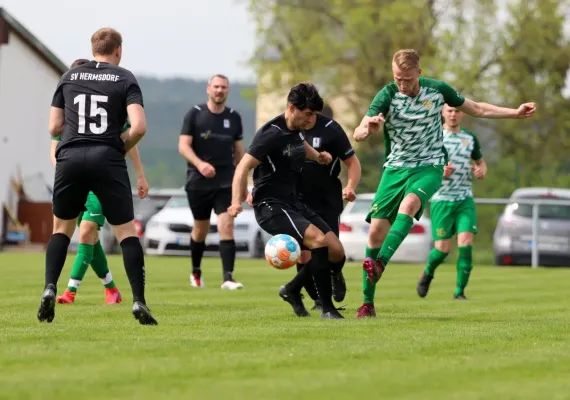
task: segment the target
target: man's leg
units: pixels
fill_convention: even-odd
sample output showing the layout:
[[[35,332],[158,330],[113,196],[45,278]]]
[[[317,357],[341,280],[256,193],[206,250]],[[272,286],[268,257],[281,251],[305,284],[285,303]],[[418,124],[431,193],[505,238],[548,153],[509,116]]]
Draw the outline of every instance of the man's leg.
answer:
[[[133,297],[132,315],[143,325],[158,325],[146,304],[145,293],[145,264],[143,248],[138,237],[134,219],[134,214],[131,187],[125,160],[123,155],[110,149],[105,149],[101,153],[94,151],[87,155],[87,162],[93,169],[90,173],[97,173],[99,179],[93,182],[92,190],[101,203],[103,213],[113,228],[116,237],[121,247],[125,270],[131,286]]]
[[[318,294],[311,274],[306,274],[305,282],[303,286],[309,296],[315,303],[311,310],[321,310],[322,306],[318,297]],[[301,257],[299,261],[296,266],[298,274],[305,266],[309,271],[311,267],[307,265],[311,262],[311,251],[303,249],[301,253]]]
[[[76,219],[64,220],[54,216],[54,232],[49,241],[46,251],[45,285],[37,315],[39,322],[52,322],[55,316],[55,307],[58,281],[65,263],[70,239],[75,229]]]
[[[37,315],[39,322],[52,322],[55,316],[55,307],[58,281],[65,263],[70,239],[74,232],[78,215],[83,211],[89,190],[83,177],[83,154],[74,152],[71,148],[60,151],[56,167],[53,191],[53,203],[54,223],[53,234],[49,241],[46,252],[45,279],[45,285]]]
[[[94,243],[96,241],[98,225],[94,222],[83,219],[85,214],[89,215],[89,211],[85,211],[79,226],[79,242],[75,259],[73,264],[71,273],[67,288],[63,295],[57,297],[57,302],[61,304],[73,304],[78,288],[82,281],[91,262],[93,257]]]
[[[458,243],[457,277],[454,298],[460,300],[467,300],[464,291],[468,283],[473,266],[472,263],[472,247],[474,236],[477,232],[476,214],[475,205],[473,200],[470,196],[462,202],[457,219]]]
[[[443,167],[435,166],[413,168],[408,170],[408,179],[406,183],[406,189],[404,198],[399,206],[398,213],[392,226],[386,237],[378,256],[378,260],[385,269],[390,260],[412,228],[414,217],[419,220],[428,202],[441,186],[443,174]]]
[[[192,271],[190,275],[190,280],[191,286],[200,288],[206,286],[202,277],[201,264],[205,248],[205,241],[210,229],[210,218],[213,206],[213,193],[209,191],[201,191],[187,190],[187,197],[194,220],[194,224],[192,228],[190,246],[192,267]]]
[[[111,273],[108,267],[107,258],[103,248],[97,236],[95,247],[94,245],[93,257],[91,265],[95,273],[101,281],[105,288],[105,300],[106,304],[116,304],[122,302],[122,297],[114,281]]]
[[[214,211],[218,216],[217,220],[219,237],[220,239],[219,250],[222,261],[223,271],[223,279],[221,289],[226,290],[235,290],[243,288],[243,284],[234,280],[233,275],[235,266],[236,250],[236,246],[234,238],[234,219],[226,212],[231,203],[231,188],[217,190],[214,202]]]
[[[445,260],[451,249],[451,239],[455,233],[456,213],[456,205],[452,202],[437,201],[431,203],[430,215],[432,230],[432,237],[434,241],[434,247],[429,254],[425,269],[422,273],[417,285],[416,290],[419,296],[423,298],[427,295],[437,267]]]

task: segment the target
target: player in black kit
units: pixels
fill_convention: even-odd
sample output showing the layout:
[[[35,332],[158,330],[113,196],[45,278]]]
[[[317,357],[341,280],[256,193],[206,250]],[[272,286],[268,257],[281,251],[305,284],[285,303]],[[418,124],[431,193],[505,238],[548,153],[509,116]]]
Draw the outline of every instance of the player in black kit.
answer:
[[[94,33],[91,39],[94,60],[70,70],[63,75],[53,97],[48,130],[52,136],[63,136],[56,152],[57,161],[53,191],[54,230],[46,251],[45,286],[37,316],[40,322],[50,322],[54,319],[57,283],[65,262],[69,243],[75,229],[78,216],[83,210],[89,191],[93,192],[101,202],[103,213],[113,228],[121,248],[126,271],[133,293],[133,315],[143,325],[157,325],[146,304],[145,288],[144,253],[135,229],[131,187],[124,155],[137,144],[146,132],[146,123],[141,90],[135,78],[131,72],[118,66],[122,56],[122,36],[112,28],[103,28]],[[120,135],[128,117],[132,128]]]
[[[237,216],[242,210],[242,203],[247,195],[247,176],[250,170],[254,169],[253,207],[257,221],[261,228],[271,234],[288,234],[295,238],[305,247],[312,251],[312,262],[304,268],[287,284],[280,289],[279,294],[283,299],[291,304],[296,315],[304,317],[309,315],[302,301],[301,290],[308,274],[313,276],[322,306],[321,317],[336,319],[344,317],[333,306],[330,270],[341,268],[344,263],[344,250],[338,239],[325,222],[298,200],[297,182],[306,157],[325,165],[332,161],[330,154],[323,152],[319,153],[306,142],[301,131],[316,118],[316,113],[323,109],[323,101],[315,87],[309,83],[300,83],[291,89],[288,95],[286,111],[267,123],[257,132],[248,150],[236,168],[232,188],[232,203],[228,211],[230,215]]]
[[[332,155],[333,162],[329,165],[321,165],[311,160],[305,160],[302,171],[302,178],[299,182],[299,188],[300,200],[326,222],[336,236],[339,236],[340,215],[343,209],[343,200],[354,201],[356,197],[355,190],[360,180],[361,174],[361,165],[342,126],[332,119],[332,110],[328,110],[328,116],[318,115],[315,120],[310,123],[303,132],[306,141],[318,151],[325,151]],[[333,299],[337,302],[343,301],[346,294],[346,285],[341,269],[331,270]],[[312,278],[309,276],[304,286],[308,294],[315,302],[314,311],[321,308],[317,292]],[[341,170],[340,161],[344,162],[348,170],[348,180],[346,186],[343,190],[339,175]],[[296,265],[299,272],[310,260],[311,252],[303,251],[301,262]],[[337,268],[342,267],[342,263],[338,263]]]
[[[244,153],[242,121],[240,115],[233,109],[226,107],[226,102],[229,91],[229,79],[222,75],[215,75],[210,80],[207,87],[208,99],[207,103],[193,106],[185,116],[179,140],[179,152],[188,163],[186,190],[189,203],[194,219],[194,225],[191,232],[190,245],[192,261],[192,271],[190,275],[190,282],[193,287],[204,287],[204,282],[201,275],[201,262],[205,247],[205,240],[210,228],[210,218],[212,210],[217,214],[217,227],[220,238],[219,247],[223,269],[223,277],[221,289],[234,290],[243,288],[243,284],[234,280],[233,275],[236,251],[236,245],[234,239],[234,220],[228,215],[227,210],[231,202],[231,186],[235,166],[241,159]]]

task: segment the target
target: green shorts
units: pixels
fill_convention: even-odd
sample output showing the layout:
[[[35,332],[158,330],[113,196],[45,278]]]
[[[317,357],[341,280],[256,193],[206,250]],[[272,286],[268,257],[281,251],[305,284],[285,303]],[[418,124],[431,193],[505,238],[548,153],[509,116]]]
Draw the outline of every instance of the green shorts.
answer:
[[[414,193],[421,199],[421,207],[415,217],[419,221],[428,202],[441,186],[443,177],[443,166],[431,165],[411,168],[386,168],[380,182],[369,213],[366,218],[367,223],[374,219],[388,219],[392,225],[398,213],[399,205],[407,194]]]
[[[432,201],[430,208],[430,216],[432,227],[432,236],[434,241],[450,239],[456,234],[463,232],[468,232],[477,233],[476,215],[475,204],[472,197],[467,197],[466,199],[454,202],[448,201]]]
[[[96,196],[93,192],[89,192],[85,205],[86,211],[85,211],[79,215],[77,225],[79,226],[82,220],[95,222],[98,226],[98,231],[103,227],[105,222],[105,218],[102,212],[102,207],[100,202]]]

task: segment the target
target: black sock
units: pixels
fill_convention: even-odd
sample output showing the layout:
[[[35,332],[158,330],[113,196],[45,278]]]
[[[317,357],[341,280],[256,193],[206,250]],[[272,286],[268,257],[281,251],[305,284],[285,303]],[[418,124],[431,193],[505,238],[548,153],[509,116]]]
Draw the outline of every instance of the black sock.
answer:
[[[311,271],[311,267],[310,262],[306,264],[302,264],[301,268],[298,267],[298,272],[290,282],[286,284],[287,290],[296,293],[300,293],[308,278],[312,278]]]
[[[219,249],[222,260],[223,270],[223,281],[232,281],[233,279],[234,263],[235,265],[236,247],[235,242],[232,238],[232,240],[221,240],[219,244]]]
[[[334,276],[335,275],[342,271],[343,268],[346,261],[346,257],[342,257],[344,258],[340,261],[338,262],[330,262],[330,266],[331,272]]]
[[[319,298],[318,294],[313,278],[312,273],[307,273],[305,277],[304,286],[305,289],[307,293],[311,298],[312,300],[317,301]],[[309,270],[311,269],[310,265],[312,260],[309,260],[305,265],[308,269]]]
[[[203,255],[205,248],[205,242],[196,242],[191,238],[190,248],[191,252],[192,266],[192,273],[198,274],[198,277],[201,277],[201,263]]]
[[[133,295],[133,301],[139,301],[146,305],[145,294],[145,276],[144,255],[142,246],[138,237],[128,237],[120,243],[122,251],[123,259],[127,276],[130,283]]]
[[[45,281],[45,285],[52,284],[57,288],[57,284],[63,268],[65,264],[70,238],[61,233],[54,233],[50,239],[46,251]]]
[[[312,257],[311,268],[314,281],[322,307],[324,312],[335,310],[332,300],[332,285],[330,277],[330,266],[328,258],[328,247],[323,247],[312,250]]]

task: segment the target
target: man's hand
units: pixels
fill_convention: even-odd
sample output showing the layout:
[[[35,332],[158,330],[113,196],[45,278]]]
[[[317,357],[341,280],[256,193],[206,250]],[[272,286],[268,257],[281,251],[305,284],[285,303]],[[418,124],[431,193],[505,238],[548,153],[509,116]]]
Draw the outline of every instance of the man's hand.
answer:
[[[320,152],[318,156],[317,161],[319,164],[324,165],[330,164],[331,161],[332,163],[332,156],[327,152]]]
[[[199,164],[198,168],[199,172],[205,177],[208,178],[212,178],[216,175],[216,171],[214,167],[210,164],[204,161]]]
[[[480,180],[484,179],[486,176],[487,171],[487,167],[485,163],[484,163],[477,165],[473,165],[472,169],[475,177]]]
[[[241,204],[231,204],[227,211],[230,216],[234,218],[238,216],[243,210],[243,208]]]
[[[444,175],[443,173],[444,178],[447,178],[451,176],[452,174],[456,169],[457,168],[453,167],[451,161],[445,166],[444,167]]]
[[[371,134],[378,131],[383,125],[385,121],[384,117],[382,113],[381,113],[376,116],[369,118],[363,130],[362,127],[358,128],[358,134],[355,134],[354,137],[356,141],[363,141],[367,139]]]
[[[142,176],[137,179],[138,198],[143,199],[147,197],[149,190],[149,186],[145,176]]]
[[[253,203],[253,197],[251,192],[248,192],[246,199],[247,204],[252,207],[253,207],[252,201]]]
[[[536,108],[535,103],[525,103],[521,105],[520,105],[518,109],[517,110],[517,114],[516,118],[520,119],[524,119],[532,116],[536,110]]]
[[[343,189],[342,194],[343,200],[350,201],[348,202],[353,202],[356,198],[355,190],[351,187],[348,187],[348,186]]]

